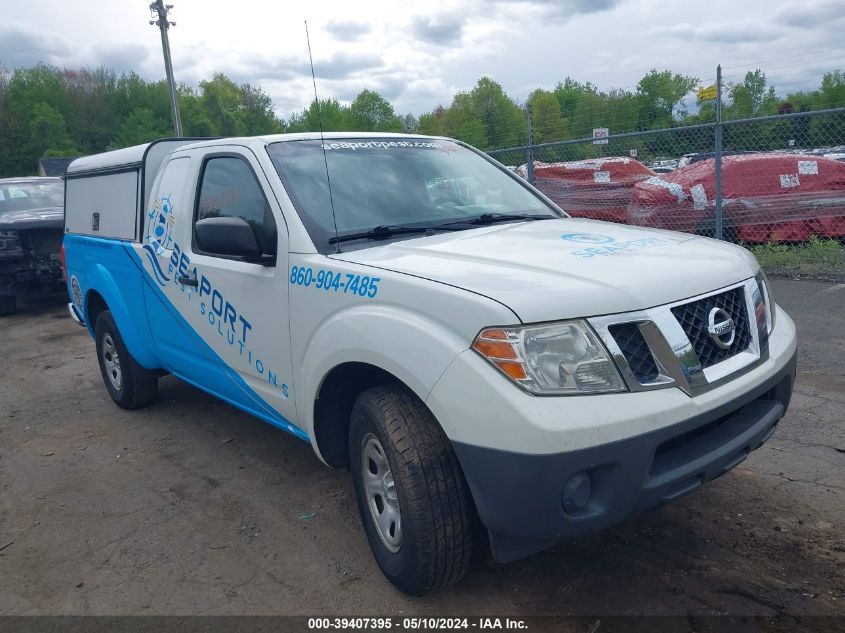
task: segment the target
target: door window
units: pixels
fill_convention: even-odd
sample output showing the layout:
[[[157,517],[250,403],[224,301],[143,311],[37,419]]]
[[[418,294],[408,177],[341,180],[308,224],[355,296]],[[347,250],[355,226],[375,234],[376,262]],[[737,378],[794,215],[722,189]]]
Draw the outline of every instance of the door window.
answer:
[[[251,226],[264,255],[275,256],[277,251],[277,234],[276,223],[270,206],[253,172],[247,163],[241,158],[228,156],[210,158],[205,164],[202,174],[195,217],[195,221],[215,217],[230,217],[241,218]],[[194,242],[204,254],[217,255],[203,250],[196,240],[196,233],[194,229]]]

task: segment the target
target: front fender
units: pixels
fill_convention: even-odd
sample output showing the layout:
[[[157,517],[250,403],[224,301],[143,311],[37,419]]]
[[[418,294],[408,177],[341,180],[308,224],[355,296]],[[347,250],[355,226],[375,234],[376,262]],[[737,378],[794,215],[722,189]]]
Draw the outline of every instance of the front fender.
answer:
[[[353,362],[370,364],[392,374],[424,401],[438,379],[457,355],[468,348],[470,340],[426,315],[393,305],[371,305],[346,308],[331,315],[317,326],[302,351],[297,390],[297,409],[309,435],[313,438],[314,413],[313,405],[325,378],[333,368],[343,364]]]

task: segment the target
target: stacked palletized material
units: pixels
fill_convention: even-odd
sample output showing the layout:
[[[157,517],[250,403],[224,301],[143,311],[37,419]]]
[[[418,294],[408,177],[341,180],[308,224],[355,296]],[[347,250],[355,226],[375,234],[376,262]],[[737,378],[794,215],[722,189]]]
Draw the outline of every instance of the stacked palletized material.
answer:
[[[534,185],[571,215],[575,216],[623,223],[627,221],[627,208],[635,184],[656,175],[653,171],[638,161],[625,157],[609,157],[567,162],[551,163],[534,162]],[[518,173],[525,176],[525,166],[521,166]]]
[[[845,236],[845,163],[823,157],[795,154],[762,153],[723,157],[722,161],[723,221],[726,237],[746,242],[803,241],[814,235],[825,238],[840,238]],[[715,159],[707,159],[669,173],[645,180],[635,185],[628,211],[628,223],[712,235],[715,227],[715,196],[716,182]]]

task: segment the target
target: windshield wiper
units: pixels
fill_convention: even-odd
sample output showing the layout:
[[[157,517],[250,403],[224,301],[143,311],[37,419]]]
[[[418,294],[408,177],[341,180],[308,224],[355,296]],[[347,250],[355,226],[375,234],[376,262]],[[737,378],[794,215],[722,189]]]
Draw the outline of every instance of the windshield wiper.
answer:
[[[328,243],[333,244],[362,239],[377,240],[397,235],[417,233],[429,233],[436,230],[450,230],[444,226],[413,226],[391,225],[378,225],[366,231],[335,236],[328,238]]]
[[[500,222],[530,220],[553,219],[555,216],[535,214],[515,213],[483,213],[483,214],[469,218],[449,222],[439,225],[439,228],[457,225],[464,225],[468,224],[475,225],[488,225]]]
[[[485,213],[480,215],[464,219],[433,225],[416,226],[400,225],[379,225],[365,231],[334,236],[328,238],[328,243],[332,244],[363,239],[372,240],[378,240],[398,235],[420,233],[431,233],[435,231],[450,231],[459,230],[460,225],[486,225],[506,221],[515,221],[551,219],[555,216],[532,214]]]

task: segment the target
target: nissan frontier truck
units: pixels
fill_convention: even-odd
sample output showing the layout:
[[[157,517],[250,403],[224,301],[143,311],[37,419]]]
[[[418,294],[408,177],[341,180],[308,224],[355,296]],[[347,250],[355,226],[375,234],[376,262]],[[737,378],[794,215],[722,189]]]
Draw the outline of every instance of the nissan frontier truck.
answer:
[[[756,258],[739,246],[688,234],[571,218],[532,186],[486,155],[456,140],[411,135],[311,133],[211,140],[171,139],[77,159],[67,168],[64,248],[71,316],[92,335],[105,387],[115,404],[128,410],[154,403],[159,378],[168,373],[308,443],[326,465],[350,471],[366,537],[381,571],[399,590],[416,595],[457,582],[466,573],[473,548],[489,547],[498,562],[518,560],[570,537],[607,528],[633,515],[677,498],[734,468],[771,436],[789,405],[796,368],[796,334],[793,322],[776,304]]]

